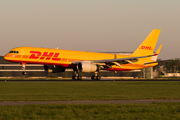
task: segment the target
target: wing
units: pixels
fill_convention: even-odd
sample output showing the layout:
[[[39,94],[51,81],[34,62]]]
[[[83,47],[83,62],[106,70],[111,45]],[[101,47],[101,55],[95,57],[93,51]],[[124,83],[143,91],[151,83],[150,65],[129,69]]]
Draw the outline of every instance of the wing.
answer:
[[[128,57],[124,58],[107,59],[101,60],[94,60],[84,61],[86,62],[87,62],[98,65],[101,69],[113,68],[110,66],[115,65],[121,67],[122,64],[129,64],[129,63],[133,65],[134,65],[134,62],[138,62],[139,60],[139,58],[151,58],[151,59],[153,62],[144,63],[144,65],[150,64],[152,63],[156,63],[157,57],[161,49],[162,45],[158,48],[158,49],[156,53],[154,55],[140,56],[133,57],[133,56]],[[72,64],[77,64],[83,62],[83,61],[72,61]]]
[[[153,56],[154,55],[150,55],[148,56],[143,56],[137,57],[133,57],[121,58],[113,59],[99,60],[95,60],[92,62],[97,63],[111,62],[116,62],[126,60],[131,60],[129,61],[136,60],[139,58],[144,58]]]
[[[113,68],[110,66],[115,65],[121,67],[121,65],[126,64],[130,64],[128,63],[133,64],[135,62],[137,62],[139,58],[145,58],[155,56],[153,55],[148,55],[150,56],[146,56],[132,57],[123,58],[111,59],[97,60],[90,60],[85,62],[91,62],[89,63],[95,64],[99,66],[100,66],[101,69]],[[75,61],[73,62],[72,60],[72,64],[77,64],[82,62],[84,61]]]
[[[98,65],[100,65],[102,66],[100,67],[105,69],[107,68],[111,68],[114,69],[110,66],[115,65],[119,67],[121,67],[121,65],[125,64],[129,64],[129,63],[133,65],[135,64],[133,63],[138,61],[138,58],[145,58],[153,56],[151,55],[152,56],[147,56],[133,57],[122,58],[114,59],[100,60],[96,60],[92,62]],[[103,63],[104,63],[104,65],[100,64]]]

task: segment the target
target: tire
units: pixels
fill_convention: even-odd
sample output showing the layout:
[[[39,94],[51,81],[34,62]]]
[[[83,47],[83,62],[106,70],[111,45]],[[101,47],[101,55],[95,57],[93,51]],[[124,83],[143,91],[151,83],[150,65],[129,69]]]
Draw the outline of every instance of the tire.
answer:
[[[94,80],[100,80],[102,78],[99,76],[94,76]]]
[[[82,76],[78,76],[78,80],[82,80]]]
[[[94,80],[94,76],[91,76],[91,80]]]
[[[94,76],[94,80],[98,80],[98,76]]]
[[[75,80],[75,76],[72,76],[72,80]]]
[[[102,78],[99,76],[97,76],[97,80],[100,80]]]
[[[22,75],[26,75],[26,72],[24,71],[23,70]]]
[[[78,80],[79,78],[79,76],[75,76],[75,80]]]

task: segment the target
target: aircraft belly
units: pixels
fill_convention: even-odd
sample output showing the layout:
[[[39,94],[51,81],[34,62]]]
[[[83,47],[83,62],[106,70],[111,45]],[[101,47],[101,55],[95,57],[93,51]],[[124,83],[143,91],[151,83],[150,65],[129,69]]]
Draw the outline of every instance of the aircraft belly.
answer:
[[[142,68],[145,68],[145,65],[142,65],[142,64],[134,64],[133,66],[132,64],[123,65],[120,67],[114,65],[114,66],[112,66],[112,68],[108,68],[107,70],[110,70],[110,71],[130,71],[130,70],[142,69]],[[112,69],[113,68],[113,69]]]

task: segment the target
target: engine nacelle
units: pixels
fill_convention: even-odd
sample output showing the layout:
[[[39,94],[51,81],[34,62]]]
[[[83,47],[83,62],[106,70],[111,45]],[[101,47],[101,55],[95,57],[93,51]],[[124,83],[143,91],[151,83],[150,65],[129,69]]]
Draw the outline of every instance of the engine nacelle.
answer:
[[[65,67],[59,66],[48,65],[44,65],[44,70],[47,72],[53,73],[64,72],[65,71]]]
[[[96,66],[95,64],[88,62],[80,62],[82,63],[78,63],[77,66],[78,71],[83,72],[94,72],[98,70],[97,64]]]

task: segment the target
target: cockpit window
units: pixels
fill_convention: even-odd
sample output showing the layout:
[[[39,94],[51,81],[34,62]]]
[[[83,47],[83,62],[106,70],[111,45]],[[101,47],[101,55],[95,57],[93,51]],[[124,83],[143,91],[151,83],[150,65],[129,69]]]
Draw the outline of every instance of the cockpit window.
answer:
[[[19,53],[19,51],[11,51],[8,53]]]

